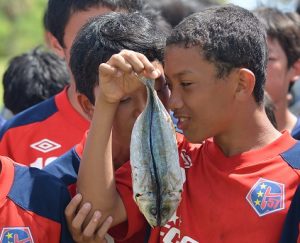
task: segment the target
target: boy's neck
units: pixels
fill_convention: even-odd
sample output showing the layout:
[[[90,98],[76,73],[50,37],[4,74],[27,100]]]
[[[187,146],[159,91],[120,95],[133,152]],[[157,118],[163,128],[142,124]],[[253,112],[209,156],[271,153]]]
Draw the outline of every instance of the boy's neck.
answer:
[[[260,110],[256,110],[254,113],[249,116],[244,116],[244,118],[235,120],[235,124],[232,124],[231,128],[226,132],[219,136],[215,136],[214,140],[218,145],[226,156],[230,157],[247,151],[259,149],[271,143],[277,139],[282,135],[279,131],[274,128],[264,111]]]
[[[277,104],[276,102],[275,106],[276,108],[275,115],[279,131],[286,130],[287,130],[290,132],[291,132],[296,124],[297,120],[297,117],[289,110],[288,109],[287,105],[282,103],[281,104]]]

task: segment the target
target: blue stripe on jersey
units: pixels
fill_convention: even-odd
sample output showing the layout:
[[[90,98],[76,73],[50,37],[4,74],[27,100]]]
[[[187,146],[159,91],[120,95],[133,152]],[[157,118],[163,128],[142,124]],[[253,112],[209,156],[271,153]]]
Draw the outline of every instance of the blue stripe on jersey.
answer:
[[[300,169],[300,141],[299,141],[292,147],[288,150],[281,154],[281,157],[294,169]]]
[[[21,112],[10,119],[6,122],[0,131],[0,138],[1,140],[3,136],[6,131],[12,128],[29,124],[42,121],[46,119],[58,111],[58,109],[55,103],[55,99],[56,98],[52,97],[48,99],[29,108]]]
[[[80,158],[77,154],[74,148],[73,148],[52,162],[44,168],[44,170],[60,179],[64,182],[66,186],[76,183],[77,179],[78,171],[79,170]]]
[[[70,196],[68,191],[65,185],[59,180],[53,176],[43,171],[36,168],[32,168],[23,166],[15,165],[15,173],[13,185],[8,195],[9,198],[16,204],[27,211],[31,211],[41,216],[63,224],[64,214],[64,210],[66,206],[70,200]]]
[[[281,237],[280,243],[297,243],[297,241],[299,234],[300,213],[300,206],[299,208],[300,202],[300,188],[299,185],[294,196],[290,207],[287,215],[285,221]]]

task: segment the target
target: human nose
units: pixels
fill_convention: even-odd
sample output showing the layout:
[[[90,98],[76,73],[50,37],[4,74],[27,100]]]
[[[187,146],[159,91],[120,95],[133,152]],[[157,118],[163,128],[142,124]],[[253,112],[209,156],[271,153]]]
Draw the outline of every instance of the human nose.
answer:
[[[170,95],[168,102],[168,107],[169,109],[174,111],[175,110],[181,108],[183,106],[183,102],[180,92],[173,88]]]

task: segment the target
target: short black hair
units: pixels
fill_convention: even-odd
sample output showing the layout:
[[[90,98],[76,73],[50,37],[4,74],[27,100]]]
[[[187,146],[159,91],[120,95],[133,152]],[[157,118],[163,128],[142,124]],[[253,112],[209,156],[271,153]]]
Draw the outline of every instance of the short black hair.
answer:
[[[208,8],[187,17],[178,25],[174,28],[171,34],[167,39],[167,45],[180,45],[185,48],[189,48],[195,46],[199,46],[199,53],[208,61],[214,64],[216,68],[218,78],[222,78],[226,76],[235,68],[246,68],[252,71],[256,77],[256,81],[253,94],[256,102],[262,105],[264,94],[264,87],[266,76],[267,54],[266,33],[264,27],[256,17],[249,11],[243,8],[230,4]]]
[[[184,18],[188,16],[201,10],[202,9],[212,5],[217,5],[216,1],[210,0],[205,1],[195,0],[151,0],[151,5],[152,5],[154,9],[159,10],[163,18],[173,27],[180,23]]]
[[[65,62],[53,53],[46,51],[39,47],[29,52],[17,56],[11,59],[8,67],[4,74],[3,78],[4,100],[4,104],[14,115],[60,92],[69,83],[70,77]]]
[[[53,36],[57,38],[62,47],[64,47],[64,34],[65,28],[72,14],[79,11],[84,11],[94,7],[106,7],[114,11],[117,9],[122,9],[130,11],[137,10],[141,10],[143,6],[143,0],[49,0],[47,8],[47,14],[45,22],[49,31]]]
[[[131,13],[117,12],[113,12],[91,19],[88,23],[83,26],[75,39],[71,50],[70,67],[76,83],[77,91],[87,96],[93,105],[95,100],[94,93],[94,88],[99,84],[98,69],[100,64],[108,61],[112,55],[120,52],[121,50],[126,49],[142,53],[151,61],[157,60],[162,62],[163,58],[165,43],[165,36],[161,30],[149,19],[140,13],[136,12]]]

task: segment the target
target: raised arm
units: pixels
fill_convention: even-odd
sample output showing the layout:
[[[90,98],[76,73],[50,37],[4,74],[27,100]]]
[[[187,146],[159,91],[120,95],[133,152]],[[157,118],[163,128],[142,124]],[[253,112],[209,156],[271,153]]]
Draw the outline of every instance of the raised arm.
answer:
[[[138,75],[142,75],[154,79],[160,76],[160,71],[155,68],[144,55],[132,51],[124,50],[117,54],[112,56],[107,63],[101,64],[99,68],[99,86],[96,99],[93,118],[81,162],[78,177],[78,189],[83,197],[83,202],[90,202],[92,206],[91,215],[96,209],[101,211],[104,219],[108,216],[113,216],[113,225],[119,224],[127,219],[126,211],[122,201],[116,189],[116,184],[114,176],[114,168],[112,158],[111,134],[113,121],[120,101],[122,98],[139,89],[143,84],[138,80]]]

